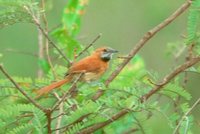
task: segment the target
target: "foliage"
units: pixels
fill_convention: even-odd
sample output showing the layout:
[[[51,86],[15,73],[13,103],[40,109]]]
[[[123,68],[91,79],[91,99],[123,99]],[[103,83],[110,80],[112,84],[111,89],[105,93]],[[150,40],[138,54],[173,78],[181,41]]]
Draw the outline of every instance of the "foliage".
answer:
[[[6,26],[21,22],[32,22],[32,18],[31,17],[27,12],[24,7],[25,6],[29,7],[33,12],[39,12],[37,7],[37,3],[36,2],[34,3],[30,0],[0,0],[0,28],[2,28]]]
[[[80,22],[81,17],[84,13],[85,12],[85,8],[88,2],[88,0],[69,0],[68,3],[68,5],[64,8],[63,12],[62,21],[62,26],[54,31],[53,32],[52,34],[55,36],[58,42],[62,49],[64,49],[67,55],[70,59],[72,59],[74,58],[74,54],[79,52],[81,50],[81,46],[79,42],[75,39],[75,37],[78,33],[80,30]]]
[[[111,133],[119,134],[128,132],[128,130],[137,130],[144,134],[148,134],[152,133],[153,126],[152,123],[152,116],[157,118],[158,112],[165,119],[170,132],[175,128],[177,123],[180,119],[188,110],[190,106],[189,102],[193,96],[189,92],[183,85],[182,79],[183,79],[182,75],[177,77],[165,86],[149,101],[141,103],[140,98],[154,87],[161,77],[158,73],[159,72],[153,73],[147,69],[145,61],[138,55],[136,55],[125,68],[108,87],[105,87],[103,83],[110,73],[108,73],[97,82],[91,83],[84,83],[78,82],[77,87],[78,93],[73,96],[67,96],[67,99],[63,103],[63,112],[61,113],[56,109],[52,114],[51,121],[52,119],[51,128],[53,132],[60,128],[61,133],[74,134],[85,128],[89,127],[95,124],[100,124],[105,121],[112,120],[114,122],[95,132],[95,134],[107,133]],[[8,79],[0,79],[0,133],[17,134],[21,134],[34,133],[43,134],[47,133],[47,125],[48,121],[45,113],[36,107],[25,98],[13,85]],[[78,41],[75,37],[78,33],[80,29],[81,16],[84,13],[88,0],[69,0],[63,12],[62,19],[62,26],[52,32],[53,37],[55,38],[60,48],[64,49],[64,51],[68,58],[73,59],[76,53],[80,51],[83,46]],[[0,23],[2,28],[3,27],[19,22],[31,22],[31,17],[24,10],[23,6],[27,5],[35,12],[39,11],[37,5],[28,0],[19,0],[15,1],[9,0],[0,0],[0,3],[3,8],[1,12]],[[35,98],[36,96],[35,92],[38,88],[50,84],[54,79],[54,73],[47,71],[46,77],[41,79],[35,78],[30,78],[12,77],[18,84],[30,97]],[[200,1],[196,0],[192,4],[189,14],[188,21],[188,32],[187,43],[183,44],[184,48],[188,48],[190,43],[195,43],[195,50],[200,53],[198,48],[199,44],[198,29],[198,21],[199,11],[195,8],[199,8]],[[181,125],[179,131],[181,134],[186,133],[192,133],[192,127],[194,120],[193,115],[188,115]],[[53,107],[57,101],[57,98],[52,94],[37,99],[36,101],[44,107],[49,108]],[[176,57],[177,51],[183,46],[179,41],[175,43],[171,43],[168,51],[168,55]],[[55,73],[58,77],[58,79],[62,79],[67,69],[58,62],[54,67]],[[128,110],[128,114],[121,118],[114,121],[111,117],[124,108]],[[61,86],[61,90],[57,89],[56,93],[60,96],[69,91],[71,84]],[[92,98],[100,88],[106,92],[97,100],[93,102]],[[111,72],[116,69],[116,66],[122,62],[120,59],[115,58],[113,61],[109,71]],[[59,128],[57,128],[59,117],[62,117]],[[192,68],[195,72],[200,73],[200,66],[198,69]],[[44,61],[41,61],[41,66],[44,66]],[[156,120],[156,127],[160,125]],[[56,51],[55,55],[61,57]]]
[[[187,29],[188,33],[187,42],[188,40],[187,44],[190,44],[195,42],[198,37],[199,39],[199,32],[198,34],[200,18],[198,17],[200,17],[199,14],[200,2],[199,0],[194,0],[191,5],[191,6],[188,18],[188,27]]]

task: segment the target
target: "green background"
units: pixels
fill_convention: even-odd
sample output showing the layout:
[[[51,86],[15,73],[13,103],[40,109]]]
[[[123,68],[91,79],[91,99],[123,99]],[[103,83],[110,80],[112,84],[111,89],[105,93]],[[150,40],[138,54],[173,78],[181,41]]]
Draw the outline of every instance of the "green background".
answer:
[[[82,19],[81,32],[77,38],[82,44],[87,45],[100,33],[102,33],[102,38],[95,43],[95,48],[102,46],[110,46],[120,51],[120,55],[126,55],[134,46],[146,32],[161,22],[177,9],[186,0],[119,0],[91,0]],[[36,77],[38,66],[38,61],[37,57],[6,51],[10,49],[37,54],[38,50],[37,39],[37,28],[32,24],[23,23],[25,24],[17,24],[0,29],[0,52],[4,56],[0,59],[0,63],[3,63],[4,67],[9,71],[11,75],[21,76]],[[159,73],[160,78],[171,71],[175,65],[174,58],[166,56],[167,43],[183,40],[182,35],[186,35],[187,19],[187,12],[186,12],[175,20],[174,22],[162,30],[143,47],[139,53],[144,60],[147,68],[150,71]],[[47,16],[50,30],[61,23],[61,18],[63,9],[67,2],[66,0],[57,0],[51,1],[51,0],[47,2]],[[189,81],[187,85],[188,90],[192,93],[193,98],[191,101],[191,105],[199,95],[200,79],[200,75],[189,73]],[[155,133],[159,129],[163,130],[166,126],[166,134],[168,133],[166,124],[161,124],[164,128],[155,126]],[[195,110],[196,117],[198,117],[200,110],[200,105]],[[183,55],[177,63],[182,63],[185,57]],[[155,122],[158,122],[158,118],[163,118],[159,115],[155,117]],[[198,126],[196,129],[196,133],[200,133]]]

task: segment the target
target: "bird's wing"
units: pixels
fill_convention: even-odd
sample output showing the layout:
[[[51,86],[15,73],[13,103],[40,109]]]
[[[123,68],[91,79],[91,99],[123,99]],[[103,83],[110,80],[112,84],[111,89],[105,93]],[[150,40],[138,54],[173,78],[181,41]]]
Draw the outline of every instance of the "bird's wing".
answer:
[[[107,65],[103,65],[104,63],[99,59],[95,57],[87,57],[74,64],[72,66],[69,70],[68,73],[70,74],[75,73],[79,73],[84,72],[82,73],[86,72],[84,73],[89,72],[98,72],[104,69],[104,68],[107,69]]]

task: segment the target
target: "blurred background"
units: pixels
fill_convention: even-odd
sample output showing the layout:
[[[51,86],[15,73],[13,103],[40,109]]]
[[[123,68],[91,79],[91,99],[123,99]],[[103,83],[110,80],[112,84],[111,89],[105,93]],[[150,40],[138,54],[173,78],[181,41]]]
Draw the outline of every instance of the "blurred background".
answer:
[[[100,33],[102,33],[102,37],[95,43],[95,47],[104,46],[109,46],[119,50],[122,55],[126,55],[134,46],[146,32],[161,22],[177,9],[186,0],[147,0],[143,1],[135,0],[91,0],[86,10],[86,14],[82,17],[81,32],[77,38],[82,44],[87,45]],[[4,54],[0,61],[12,75],[23,76],[36,77],[38,66],[37,57],[20,53],[12,52],[12,50],[34,54],[37,54],[38,50],[38,40],[37,36],[38,32],[36,27],[32,24],[23,23],[25,24],[17,24],[0,29],[0,53]],[[183,40],[182,36],[186,34],[187,20],[187,12],[186,12],[175,20],[175,21],[160,32],[145,45],[138,54],[144,59],[148,71],[158,72],[160,78],[171,71],[175,65],[174,58],[166,56],[167,44]],[[67,0],[49,0],[47,3],[47,17],[50,30],[61,23],[61,18],[64,6],[67,4]],[[191,104],[199,97],[200,75],[196,74],[189,74],[189,81],[187,85],[188,90],[192,93],[193,99],[191,100]],[[199,117],[200,109],[199,105],[195,110],[196,117]],[[185,57],[184,54],[177,63],[182,63]],[[195,127],[196,133],[200,133],[199,129]],[[155,127],[155,132],[160,128]],[[163,123],[163,126],[162,131],[165,126]]]

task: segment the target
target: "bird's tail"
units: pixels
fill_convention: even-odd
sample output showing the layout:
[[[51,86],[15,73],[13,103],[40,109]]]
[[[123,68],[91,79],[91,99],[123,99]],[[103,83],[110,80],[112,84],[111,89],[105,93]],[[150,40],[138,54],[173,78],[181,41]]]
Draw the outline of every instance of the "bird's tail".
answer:
[[[36,90],[37,96],[36,98],[40,97],[40,96],[48,93],[54,89],[59,87],[66,83],[70,82],[71,79],[70,78],[66,78],[66,79],[61,80],[57,82],[55,82],[38,90],[37,92]]]

